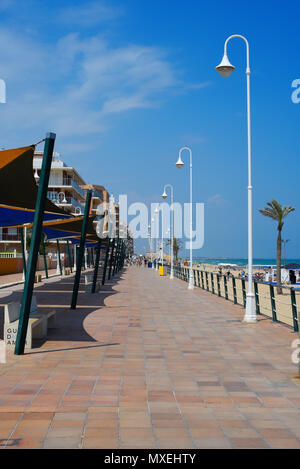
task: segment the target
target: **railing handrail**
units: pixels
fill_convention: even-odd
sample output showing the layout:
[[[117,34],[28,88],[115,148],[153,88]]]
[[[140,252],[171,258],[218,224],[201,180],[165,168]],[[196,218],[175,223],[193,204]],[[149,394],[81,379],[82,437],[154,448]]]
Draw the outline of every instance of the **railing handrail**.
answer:
[[[293,286],[281,285],[282,288],[290,291],[290,300],[289,304],[285,303],[278,298],[275,293],[275,289],[277,285],[272,282],[267,282],[254,279],[256,312],[258,315],[262,314],[270,318],[275,322],[282,322],[293,328],[295,333],[299,331],[298,320],[298,314],[300,314],[300,305],[298,308],[297,304],[295,292],[300,291],[300,289]],[[195,282],[195,286],[225,299],[234,303],[245,307],[246,299],[246,282],[249,280],[244,277],[236,277],[232,275],[204,270],[199,269],[193,269],[193,273]],[[176,277],[187,282],[189,277],[185,274],[189,267],[178,264],[174,266],[174,273]],[[268,297],[259,292],[257,285],[269,285]],[[279,311],[281,303],[292,308],[289,312],[292,316],[288,317],[286,311]],[[238,298],[236,280],[241,280],[242,303],[240,294]],[[260,298],[269,299],[269,307],[260,303]],[[233,299],[229,298],[229,286],[232,290],[231,295]],[[261,313],[262,309],[266,309],[269,314]],[[215,288],[214,275],[217,280],[217,289]],[[227,280],[232,279],[231,285]],[[279,314],[281,319],[277,319]],[[289,322],[284,320],[289,318]],[[223,281],[221,286],[222,279]]]

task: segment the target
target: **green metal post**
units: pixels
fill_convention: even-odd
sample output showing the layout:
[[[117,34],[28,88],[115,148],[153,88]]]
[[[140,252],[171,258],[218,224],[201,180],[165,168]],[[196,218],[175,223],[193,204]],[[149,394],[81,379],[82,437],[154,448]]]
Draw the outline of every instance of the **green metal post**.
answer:
[[[111,278],[112,270],[114,259],[115,242],[115,238],[113,238],[112,241],[111,251],[110,258],[110,263],[109,267],[108,280],[112,279]]]
[[[45,240],[45,236],[43,232],[42,235],[42,246],[43,250],[44,266],[45,274],[47,279],[49,278],[48,273],[47,262],[46,255]]]
[[[71,305],[71,309],[76,309],[78,293],[81,275],[83,256],[84,258],[84,253],[87,227],[88,223],[90,209],[92,194],[92,190],[88,190],[86,200],[83,220],[82,227],[79,251],[77,258],[76,271],[74,283],[73,290]]]
[[[274,322],[277,322],[276,303],[275,300],[274,287],[271,283],[270,285],[270,296],[272,312],[272,318]]]
[[[293,288],[290,289],[291,293],[291,301],[293,318],[294,332],[299,332],[298,318],[297,315],[297,307],[296,300],[295,289]]]
[[[208,272],[205,272],[206,285],[206,289],[209,293],[209,283],[208,276]]]
[[[212,293],[215,294],[214,279],[213,273],[211,273],[211,281],[212,289]]]
[[[24,239],[24,230],[22,226],[20,229],[21,246],[22,252],[23,264],[24,276],[26,276],[26,269],[27,271],[26,260],[25,248]]]
[[[120,249],[118,262],[117,267],[117,271],[118,273],[121,269],[122,259],[123,258],[124,244],[123,240],[121,240],[120,243]]]
[[[237,304],[237,297],[236,282],[234,275],[232,278],[233,292],[234,304]]]
[[[260,315],[260,305],[259,298],[258,285],[256,281],[254,281],[254,290],[255,296],[256,310],[256,314]]]
[[[92,293],[94,294],[96,290],[96,285],[97,283],[99,266],[101,249],[102,240],[101,237],[98,241],[98,243],[96,257],[94,271],[93,282],[92,289]]]
[[[110,239],[111,238],[107,237],[107,242],[105,258],[103,269],[102,280],[102,285],[104,285],[106,280],[106,274],[108,262],[110,247]]]
[[[203,290],[204,288],[204,282],[203,271],[201,271],[201,286]]]
[[[200,274],[198,268],[196,272],[197,279],[197,283],[198,289],[200,286],[200,275],[199,277]]]
[[[72,263],[72,257],[70,251],[70,247],[69,240],[67,240],[67,245],[68,261],[68,266],[70,269],[71,274],[73,272]]]
[[[119,256],[120,244],[120,240],[118,236],[116,250],[113,263],[113,270],[112,275],[114,276],[116,273],[117,265]]]
[[[218,292],[218,296],[221,297],[221,293],[220,282],[220,276],[219,274],[215,274],[217,275],[217,284]]]
[[[62,275],[62,268],[61,259],[60,246],[58,238],[57,240],[57,255],[58,263],[59,267],[60,275]]]
[[[15,349],[14,353],[21,356],[24,352],[29,318],[31,305],[35,274],[42,231],[42,224],[46,200],[52,159],[54,146],[56,135],[53,133],[49,133],[46,137],[44,149],[44,153],[38,190],[36,204],[29,256],[22,300],[20,312],[18,329]]]
[[[246,306],[246,292],[245,279],[241,279],[242,287],[243,299],[243,303],[245,309]]]
[[[228,276],[224,275],[224,285],[225,299],[228,300],[228,290],[227,281],[227,277]]]

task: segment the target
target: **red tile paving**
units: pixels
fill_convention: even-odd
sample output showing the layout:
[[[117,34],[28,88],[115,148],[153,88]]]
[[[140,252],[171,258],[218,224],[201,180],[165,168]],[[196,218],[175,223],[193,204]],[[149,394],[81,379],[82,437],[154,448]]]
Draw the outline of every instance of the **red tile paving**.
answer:
[[[23,273],[18,273],[14,274],[0,275],[0,286],[4,284],[8,284],[12,283],[21,282],[23,281]],[[49,276],[54,276],[56,273],[56,269],[51,269],[47,271]],[[43,271],[39,271],[37,272],[42,275],[43,278],[45,276],[45,272]]]
[[[242,324],[244,312],[242,308],[201,290],[188,291],[186,284],[177,279],[159,278],[154,270],[132,267],[107,283],[98,295],[85,294],[83,282],[81,286],[77,311],[69,310],[73,279],[68,277],[59,280],[55,278],[35,288],[39,307],[57,309],[58,328],[50,331],[46,342],[35,342],[35,348],[19,358],[8,352],[7,364],[0,366],[0,448],[179,448],[300,448],[300,389],[293,379],[298,369],[291,361],[291,343],[297,337],[290,329],[262,317],[257,324]],[[20,285],[1,295],[0,304],[20,298],[21,290]]]

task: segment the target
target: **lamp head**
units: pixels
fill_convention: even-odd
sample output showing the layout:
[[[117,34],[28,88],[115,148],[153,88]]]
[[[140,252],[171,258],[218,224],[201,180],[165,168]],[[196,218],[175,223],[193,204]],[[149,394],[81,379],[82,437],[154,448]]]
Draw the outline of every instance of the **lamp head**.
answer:
[[[221,76],[223,77],[227,77],[231,75],[231,74],[235,69],[235,67],[230,63],[226,54],[225,54],[221,62],[216,68],[216,69]]]
[[[165,189],[163,195],[162,193],[162,198],[165,199],[167,198],[167,195]]]
[[[184,163],[181,158],[181,154],[179,154],[179,156],[178,160],[176,164],[177,168],[181,169],[182,167],[183,169]]]

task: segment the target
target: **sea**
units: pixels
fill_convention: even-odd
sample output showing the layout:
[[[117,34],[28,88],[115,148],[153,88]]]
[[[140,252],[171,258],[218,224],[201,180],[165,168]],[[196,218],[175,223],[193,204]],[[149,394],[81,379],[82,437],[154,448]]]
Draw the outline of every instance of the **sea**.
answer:
[[[241,258],[213,258],[195,257],[193,260],[194,263],[203,264],[209,264],[216,265],[222,263],[235,264],[239,266],[243,267],[248,265],[248,260]],[[276,265],[276,259],[274,258],[267,259],[259,258],[254,258],[253,261],[253,265],[260,265],[267,266]],[[282,259],[282,265],[287,264],[295,263],[300,265],[300,259],[285,259],[285,264]]]

